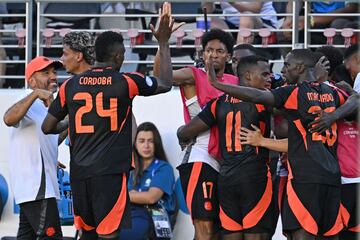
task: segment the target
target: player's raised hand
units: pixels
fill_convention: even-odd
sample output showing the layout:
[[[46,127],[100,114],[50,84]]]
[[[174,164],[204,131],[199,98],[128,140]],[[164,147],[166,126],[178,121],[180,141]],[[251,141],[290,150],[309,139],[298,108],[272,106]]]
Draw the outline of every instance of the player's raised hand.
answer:
[[[322,56],[318,61],[315,66],[315,74],[317,79],[326,78],[327,78],[329,70],[330,70],[330,63],[328,59],[324,56]]]
[[[150,28],[154,36],[158,41],[160,43],[164,43],[168,42],[169,39],[173,30],[174,20],[172,19],[171,12],[171,4],[167,2],[166,1],[163,5],[162,9],[159,9],[159,18],[160,20],[158,28],[155,30],[154,26],[150,23]]]

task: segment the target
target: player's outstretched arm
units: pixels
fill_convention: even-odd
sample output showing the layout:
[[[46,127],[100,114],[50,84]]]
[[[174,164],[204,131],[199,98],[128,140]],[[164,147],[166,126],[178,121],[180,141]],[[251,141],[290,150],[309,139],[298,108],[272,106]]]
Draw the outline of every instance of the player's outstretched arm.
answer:
[[[252,124],[253,131],[244,127],[241,128],[240,136],[241,144],[250,144],[248,145],[263,147],[274,151],[286,153],[288,152],[288,138],[279,140],[268,138],[263,137],[261,133],[261,130],[256,126]]]
[[[58,134],[62,132],[68,128],[68,118],[62,121],[59,120],[49,113],[48,113],[43,122],[41,127],[44,134]]]
[[[194,77],[193,73],[191,69],[187,67],[184,67],[184,68],[173,70],[172,75],[173,73],[173,77],[172,82],[173,86],[190,85],[194,85],[195,83]],[[158,78],[159,78],[160,74],[160,68],[161,64],[160,55],[160,51],[158,50],[155,57],[154,61],[153,70],[153,75]]]
[[[22,99],[9,108],[4,115],[3,118],[4,123],[8,126],[16,126],[24,117],[36,99],[39,99],[43,101],[46,107],[48,107],[52,101],[53,99],[53,93],[49,91],[41,89],[35,89],[32,93]]]
[[[184,84],[194,84],[193,74],[190,68],[182,68],[182,69],[172,70],[173,77],[171,80],[173,81],[173,85],[178,86]],[[160,78],[161,76],[161,70],[163,67],[163,63],[161,59],[161,55],[164,55],[164,51],[162,50],[164,46],[160,46],[155,56],[153,68],[153,73],[155,77]],[[174,23],[172,26],[171,34],[186,23],[183,22],[176,25]],[[159,18],[161,19],[162,15],[164,12],[159,9]],[[150,27],[153,31],[154,28],[151,24]],[[167,8],[166,10],[170,10],[171,12],[171,8]],[[172,21],[171,14],[170,16],[170,17]],[[153,32],[154,33],[155,29]]]
[[[343,105],[338,108],[333,112],[329,113],[327,113],[323,111],[318,111],[314,112],[314,114],[318,114],[319,118],[310,123],[309,124],[310,132],[316,132],[321,133],[330,128],[333,123],[340,119],[342,119],[357,112],[359,112],[360,100],[360,95],[358,94],[352,94],[346,101]]]
[[[178,128],[177,132],[177,136],[179,140],[180,145],[183,147],[182,144],[190,141],[200,134],[200,133],[204,132],[209,129],[209,127],[202,119],[197,116],[193,118],[189,123]]]
[[[265,105],[272,106],[276,103],[275,102],[274,96],[270,91],[266,90],[261,90],[249,87],[238,86],[222,83],[217,81],[216,75],[211,58],[210,58],[208,62],[207,69],[208,80],[211,85],[216,88],[234,97],[244,101],[263,104]]]
[[[173,73],[170,52],[169,44],[168,42],[170,37],[173,30],[174,21],[171,15],[171,4],[166,1],[163,5],[162,9],[159,9],[160,20],[158,29],[156,31],[153,25],[149,25],[154,36],[158,40],[159,48],[158,52],[160,56],[159,58],[160,64],[157,65],[156,69],[158,73],[158,87],[156,93],[162,93],[170,91],[172,86],[173,78]],[[178,25],[175,29],[176,29],[182,25]]]

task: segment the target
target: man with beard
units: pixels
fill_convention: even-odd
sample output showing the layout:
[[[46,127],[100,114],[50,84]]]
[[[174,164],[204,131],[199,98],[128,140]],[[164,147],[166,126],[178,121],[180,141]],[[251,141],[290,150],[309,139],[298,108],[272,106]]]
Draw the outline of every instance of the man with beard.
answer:
[[[62,67],[61,63],[42,56],[38,56],[27,65],[25,72],[25,77],[30,88],[26,92],[26,96],[21,96],[19,101],[9,108],[4,115],[4,121],[7,126],[11,127],[10,132],[10,145],[12,157],[9,161],[9,169],[12,188],[16,204],[20,205],[19,226],[17,235],[17,239],[62,239],[62,233],[56,199],[59,199],[59,187],[57,177],[58,135],[45,135],[41,130],[41,124],[47,113],[47,110],[53,98],[53,93],[57,91],[57,78],[56,69]],[[59,123],[59,128],[64,131],[67,127],[67,121]]]

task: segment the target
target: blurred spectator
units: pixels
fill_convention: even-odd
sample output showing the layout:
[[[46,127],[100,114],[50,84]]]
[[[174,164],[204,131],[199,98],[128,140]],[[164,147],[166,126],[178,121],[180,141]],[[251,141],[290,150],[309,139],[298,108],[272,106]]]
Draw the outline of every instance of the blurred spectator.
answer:
[[[44,13],[49,14],[88,14],[90,15],[85,17],[81,16],[77,17],[76,16],[72,17],[67,17],[57,16],[49,17],[50,21],[45,26],[58,29],[64,28],[81,29],[93,29],[94,27],[89,20],[93,19],[90,14],[100,14],[100,3],[89,3],[85,4],[81,3],[49,3],[45,6]]]
[[[332,73],[331,78],[330,78],[333,83],[335,83],[339,82],[344,81],[350,85],[351,86],[352,86],[354,82],[353,81],[351,78],[351,77],[344,64],[340,64],[342,65],[337,66]]]
[[[358,24],[355,23],[356,17],[322,16],[311,16],[309,24],[311,28],[318,28],[323,29],[331,27],[333,28],[340,29],[348,27],[353,28],[358,28]],[[319,2],[311,2],[311,13],[358,13],[358,4],[353,2],[348,3],[344,1],[340,2],[323,1]],[[317,33],[311,33],[311,43],[316,44],[326,44],[326,37],[324,37],[322,32]],[[292,28],[292,16],[288,16],[285,20],[281,28],[287,29]],[[301,7],[300,9],[299,26],[299,30],[304,30],[304,14]],[[292,32],[285,32],[281,34],[284,38],[283,42],[287,42],[291,41],[292,36]],[[343,42],[342,38],[338,33],[334,39],[334,44],[342,44]],[[293,1],[289,1],[286,12],[291,14],[293,10]]]
[[[347,71],[348,70],[353,81],[356,81],[358,78],[360,82],[360,52],[358,43],[347,48],[344,54],[344,63],[346,67]]]
[[[5,80],[4,76],[6,72],[6,64],[4,63],[0,63],[0,88],[2,88],[5,82]],[[7,14],[7,8],[5,3],[0,3],[0,14]],[[6,52],[4,48],[0,48],[0,61],[2,60],[6,60],[7,56],[6,57]],[[0,29],[3,29],[2,17],[0,17]],[[1,39],[2,37],[0,32],[0,45],[2,45],[3,44]]]
[[[123,3],[109,2],[105,2],[101,4],[101,12],[105,14],[126,14],[124,13],[131,14],[137,14],[141,17],[140,15],[146,13],[156,13],[158,9],[161,5],[157,3],[151,2],[135,2]],[[124,29],[133,28],[140,28],[144,26],[138,25],[134,26],[134,22],[130,27],[130,21],[138,20],[140,18],[134,17],[125,17],[127,18],[115,16],[113,17],[101,17],[99,20],[101,30],[102,29],[119,29],[126,28]],[[128,21],[122,21],[124,20],[130,20]]]
[[[332,46],[330,46],[326,45],[328,46],[323,46],[319,48],[316,49],[316,52],[320,52],[324,54],[329,61],[330,63],[329,77],[332,74],[336,67],[342,64],[343,62],[343,53],[338,49]]]
[[[125,13],[125,9],[127,5],[128,4],[123,3],[119,3],[107,2],[101,4],[101,12],[104,13],[108,14],[111,13]]]
[[[254,29],[258,29],[264,27],[277,28],[277,17],[274,15],[267,15],[262,17],[250,16],[233,16],[225,17],[225,19],[221,19],[217,17],[213,17],[211,20],[211,28],[230,29],[241,29],[245,28]],[[259,2],[255,1],[247,2],[229,2],[221,1],[220,5],[221,9],[224,14],[240,14],[238,13],[247,14],[251,13],[270,14],[277,14],[271,2]],[[254,33],[250,38],[247,42],[246,42],[240,34],[234,34],[237,35],[237,43],[254,43]],[[202,5],[207,8],[207,13],[212,13],[215,8],[213,3],[206,2]],[[233,37],[236,38],[236,36]]]
[[[314,13],[358,13],[358,4],[354,3],[348,3],[345,1],[338,2],[324,1],[318,2],[311,2],[311,12]],[[355,17],[349,17],[329,16],[314,16],[310,17],[310,27],[317,28],[324,28],[328,27],[343,28],[347,26],[345,25],[349,23],[355,19]]]
[[[142,33],[141,29],[149,29],[150,24],[156,25],[157,15],[157,10],[161,7],[160,3],[150,2],[108,2],[106,1],[101,4],[101,13],[114,15],[112,16],[103,16],[99,18],[99,25],[100,29],[122,29],[126,30],[131,29],[138,29],[139,33],[136,39],[137,44],[142,44],[145,40],[150,41],[146,44],[152,44],[152,39],[153,35],[150,33]],[[134,48],[125,52],[125,58],[131,61],[142,60],[146,60],[147,56],[149,53],[149,49],[136,49]],[[137,71],[142,73],[147,72],[146,68],[147,64],[129,63],[123,63],[121,70],[123,72],[132,72]],[[130,39],[125,31],[123,34],[125,45],[131,45]],[[143,14],[155,14],[154,17],[143,17]],[[128,16],[118,16],[121,15],[125,14]],[[132,17],[128,17],[131,13]],[[154,55],[156,51],[152,51]]]
[[[116,17],[100,17],[99,20],[99,24],[101,29],[104,29],[121,28],[124,24],[127,25],[129,24],[125,21],[122,21],[125,19],[120,17],[121,18],[114,16]],[[127,4],[125,3],[106,2],[101,4],[101,13],[106,14],[124,14]]]
[[[172,167],[167,161],[160,134],[154,123],[146,122],[138,126],[134,144],[135,162],[135,168],[130,174],[128,185],[129,195],[132,206],[131,212],[132,218],[132,228],[121,230],[120,235],[120,239],[125,239],[140,240],[147,239],[153,230],[153,224],[152,219],[148,211],[147,206],[151,205],[158,204],[165,208],[170,217],[175,211],[174,186],[174,175]]]
[[[257,50],[250,44],[238,44],[240,45],[236,45],[233,50],[232,61],[232,70],[235,76],[237,76],[237,67],[240,62],[240,59],[247,56],[257,55]],[[241,82],[241,79],[240,80]]]
[[[343,56],[342,52],[338,49],[332,46],[323,46],[321,47],[316,49],[314,55],[317,59],[316,58],[316,62],[323,56],[325,56],[327,61],[328,61],[327,71],[322,78],[317,81],[321,82],[325,82],[329,83],[329,79],[330,81],[331,79],[332,74],[336,67],[342,64],[343,60]]]

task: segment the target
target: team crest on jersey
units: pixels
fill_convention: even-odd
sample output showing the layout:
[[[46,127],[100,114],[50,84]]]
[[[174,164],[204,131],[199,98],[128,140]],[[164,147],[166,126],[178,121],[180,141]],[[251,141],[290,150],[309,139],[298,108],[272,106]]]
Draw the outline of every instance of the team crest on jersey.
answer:
[[[55,231],[54,227],[48,227],[46,230],[46,236],[51,237],[55,235]]]
[[[147,85],[150,87],[153,85],[153,80],[148,76],[146,76],[145,80]]]
[[[147,179],[146,180],[144,186],[147,187],[149,187],[151,182],[151,179],[149,178]]]
[[[210,201],[206,201],[204,204],[204,206],[205,210],[210,211],[212,210],[212,205]]]

